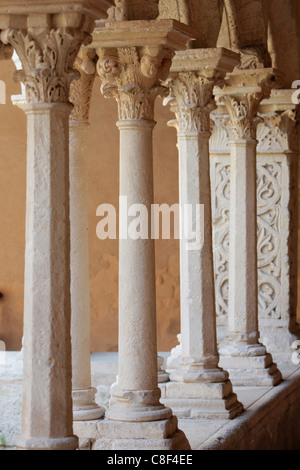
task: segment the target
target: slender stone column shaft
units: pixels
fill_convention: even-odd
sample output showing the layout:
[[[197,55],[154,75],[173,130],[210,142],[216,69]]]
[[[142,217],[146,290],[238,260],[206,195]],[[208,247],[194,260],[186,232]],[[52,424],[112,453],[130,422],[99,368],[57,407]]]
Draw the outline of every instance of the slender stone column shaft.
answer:
[[[154,241],[151,237],[150,223],[151,219],[151,204],[153,204],[153,169],[152,136],[155,123],[151,120],[133,119],[124,119],[117,123],[120,133],[120,207],[119,211],[120,229],[119,254],[119,365],[118,382],[112,388],[112,396],[107,414],[107,418],[128,421],[151,421],[167,419],[171,416],[171,411],[159,402],[160,392],[158,386],[156,320],[155,265]],[[128,208],[136,204],[142,204],[147,209],[148,235],[143,239],[132,239],[129,231]]]
[[[229,276],[230,280],[229,301],[228,330],[230,338],[249,344],[258,344],[258,330],[257,299],[257,267],[256,202],[256,140],[236,140],[230,142],[231,150],[230,209],[230,245]]]
[[[203,233],[203,246],[195,250],[189,250],[190,241],[185,238],[183,226],[181,228],[181,242],[180,253],[181,275],[181,331],[183,360],[188,357],[196,361],[210,364],[212,368],[217,365],[218,360],[217,355],[215,313],[213,282],[212,245],[211,213],[209,171],[209,155],[208,144],[210,135],[209,131],[201,133],[178,133],[179,155],[180,204],[182,209],[188,205],[192,205],[193,217],[195,217],[196,205],[202,205],[204,212],[204,226],[200,226]]]
[[[156,323],[155,266],[154,241],[149,236],[148,239],[133,240],[129,238],[125,240],[120,239],[119,246],[119,368],[118,384],[122,390],[154,390],[157,386],[157,358]],[[120,130],[120,197],[127,197],[128,207],[140,203],[144,204],[150,214],[153,201],[153,176],[152,135],[154,122],[139,120],[118,121],[118,126]],[[120,206],[120,225],[127,227],[127,210]],[[147,339],[144,343],[140,338]],[[147,363],[147,369],[143,365]]]
[[[76,421],[97,419],[103,416],[105,410],[94,402],[96,389],[91,387],[90,335],[90,311],[89,288],[89,257],[88,212],[88,165],[86,149],[86,142],[88,123],[70,120],[70,210],[71,232],[71,306],[72,370],[73,418]]]
[[[89,285],[89,245],[88,222],[88,158],[86,145],[91,97],[92,93],[96,70],[94,58],[96,54],[94,50],[82,46],[75,60],[74,67],[80,74],[79,79],[72,82],[70,88],[70,101],[74,106],[70,118],[70,211],[71,233],[71,312],[72,362],[72,380],[73,418],[74,422],[97,419],[103,416],[105,411],[103,407],[99,407],[94,401],[96,389],[91,387],[90,338],[90,308]],[[83,433],[81,423],[76,423],[76,432],[80,439]]]
[[[87,173],[86,134],[88,123],[81,123],[70,121],[70,209],[71,231],[71,295],[72,317],[72,326],[71,330],[72,342],[73,384],[75,384],[75,389],[84,389],[90,387],[90,376],[91,372],[90,361],[90,351],[89,347],[90,341],[89,300],[89,277],[88,242],[88,200]]]
[[[22,436],[15,444],[23,448],[74,449],[77,445],[77,438],[72,436],[71,360],[70,319],[70,236],[69,213],[69,160],[68,155],[69,135],[68,130],[71,105],[62,103],[38,103],[24,106],[28,123],[27,168],[26,246],[25,267],[24,330],[24,376]]]

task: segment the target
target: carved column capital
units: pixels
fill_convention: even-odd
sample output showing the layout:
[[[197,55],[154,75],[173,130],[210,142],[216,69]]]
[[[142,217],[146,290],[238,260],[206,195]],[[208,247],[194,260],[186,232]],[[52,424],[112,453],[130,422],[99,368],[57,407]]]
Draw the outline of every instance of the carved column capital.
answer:
[[[22,63],[23,69],[16,72],[16,78],[24,83],[26,88],[26,97],[28,103],[42,103],[40,102],[52,103],[56,102],[63,103],[68,103],[69,99],[69,90],[71,82],[75,78],[80,74],[72,68],[81,44],[90,39],[88,34],[77,29],[60,27],[60,28],[47,30],[37,33],[22,30],[8,29],[1,32],[1,39],[4,44],[11,44],[16,51]]]
[[[298,110],[289,109],[284,111],[275,111],[267,113],[260,113],[263,120],[263,125],[259,128],[258,137],[259,142],[258,149],[261,152],[266,152],[270,151],[277,152],[299,152],[299,119]]]
[[[233,139],[247,139],[254,140],[256,139],[257,127],[262,120],[257,114],[259,105],[264,96],[262,93],[248,93],[237,98],[230,96],[225,96],[217,99],[218,104],[225,105],[228,113],[229,114],[219,118],[223,125],[229,129]]]
[[[224,108],[226,114],[220,119],[223,125],[229,129],[231,136],[234,140],[256,140],[257,130],[258,123],[264,122],[258,115],[259,106],[263,99],[270,97],[272,87],[277,86],[276,75],[274,69],[256,69],[252,70],[237,71],[230,74],[226,77],[224,88],[218,92],[216,99],[218,105]]]
[[[81,47],[74,64],[74,69],[78,71],[80,75],[78,79],[73,80],[70,86],[70,101],[74,106],[70,116],[70,121],[88,123],[89,119],[89,115],[93,86],[96,74],[96,64],[95,60],[96,54],[94,50]]]
[[[176,114],[177,121],[174,123],[177,128],[178,132],[194,132],[198,133],[203,132],[210,132],[210,114],[216,107],[213,97],[212,91],[215,84],[215,80],[200,75],[196,72],[181,72],[177,77],[170,79],[167,83],[169,87],[169,95],[165,101],[171,103],[171,111]]]
[[[185,51],[177,51],[173,60],[170,73],[170,77],[166,84],[169,88],[169,95],[165,102],[171,102],[171,109],[176,115],[178,121],[173,123],[179,132],[210,132],[210,114],[216,107],[213,95],[213,89],[215,85],[223,86],[225,75],[233,70],[234,66],[239,62],[239,55],[233,52],[223,48],[209,48],[207,49],[193,49]]]
[[[120,120],[133,119],[153,120],[155,98],[159,95],[164,93],[168,90],[159,83],[163,80],[166,79],[171,65],[171,61],[173,53],[163,47],[129,47],[110,49],[98,48],[97,52],[99,59],[97,65],[97,71],[101,80],[101,91],[106,98],[113,97],[117,100],[119,109],[119,116]]]

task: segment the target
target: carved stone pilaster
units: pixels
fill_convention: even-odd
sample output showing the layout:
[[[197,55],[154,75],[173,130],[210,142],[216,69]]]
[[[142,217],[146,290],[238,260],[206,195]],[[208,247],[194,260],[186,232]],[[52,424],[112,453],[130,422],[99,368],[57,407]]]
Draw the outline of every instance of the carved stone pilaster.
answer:
[[[160,85],[160,81],[167,79],[173,53],[163,47],[123,47],[125,48],[107,49],[97,49],[99,59],[97,65],[97,70],[102,82],[101,87],[101,91],[106,98],[113,97],[117,100],[120,120],[132,119],[153,120],[154,108],[154,103],[157,96],[164,93],[168,90]]]
[[[69,101],[69,89],[71,83],[79,74],[72,68],[80,47],[83,43],[88,41],[90,36],[85,32],[79,30],[68,28],[59,28],[39,33],[28,32],[22,30],[8,29],[1,32],[1,40],[6,44],[11,44],[16,51],[22,63],[23,69],[16,72],[16,78],[24,83],[26,88],[26,98],[28,103],[55,103],[53,102],[66,103]]]

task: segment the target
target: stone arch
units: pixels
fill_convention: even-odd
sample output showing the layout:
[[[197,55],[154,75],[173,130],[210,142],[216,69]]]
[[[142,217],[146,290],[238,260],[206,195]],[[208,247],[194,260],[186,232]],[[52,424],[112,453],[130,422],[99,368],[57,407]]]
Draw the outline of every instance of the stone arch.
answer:
[[[264,0],[265,4],[265,9],[268,22],[268,47],[272,61],[273,67],[284,72],[283,86],[289,89],[294,81],[300,79],[300,37],[297,28],[300,18],[300,9],[299,0],[285,0],[285,3],[280,0]]]
[[[159,0],[159,6],[160,18],[171,18],[180,21],[193,27],[195,31],[196,41],[193,42],[192,47],[199,48],[216,47],[222,20],[223,0]]]
[[[218,41],[218,45],[241,51],[242,57],[243,68],[255,68],[271,65],[270,57],[268,51],[268,31],[266,10],[264,0],[224,0],[223,20]]]
[[[159,18],[171,18],[173,19],[189,25],[191,21],[190,10],[190,6],[191,0],[159,0]]]

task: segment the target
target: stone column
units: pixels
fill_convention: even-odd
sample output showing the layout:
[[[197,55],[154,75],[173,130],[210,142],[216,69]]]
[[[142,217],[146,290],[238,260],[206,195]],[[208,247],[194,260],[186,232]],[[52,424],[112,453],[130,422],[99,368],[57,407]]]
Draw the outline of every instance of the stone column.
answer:
[[[94,400],[96,389],[91,387],[90,336],[89,268],[88,211],[88,159],[86,144],[91,96],[95,77],[96,69],[94,60],[95,51],[82,47],[75,61],[75,68],[80,72],[80,78],[72,82],[70,90],[70,100],[74,107],[70,117],[70,203],[71,247],[71,328],[72,350],[72,386],[73,408],[73,421],[81,421],[99,419],[104,415],[105,409],[97,405]],[[75,425],[74,429],[79,438],[81,438],[81,425]]]
[[[257,127],[257,230],[258,278],[258,319],[261,341],[265,345],[275,361],[291,362],[291,344],[298,339],[300,331],[296,323],[296,315],[297,255],[297,173],[299,146],[297,126],[297,107],[292,101],[293,89],[273,89],[270,98],[262,101],[258,110],[262,120]],[[228,130],[216,125],[213,129],[211,141],[211,176],[212,186],[216,300],[218,340],[220,344],[226,336],[228,307],[227,299],[229,253],[228,246],[230,211],[229,205],[230,167],[230,152]],[[217,110],[211,114],[217,116],[221,113]]]
[[[156,325],[155,268],[154,242],[151,238],[150,222],[153,199],[153,171],[152,136],[154,125],[154,103],[157,96],[165,90],[160,85],[160,80],[166,79],[170,67],[174,49],[168,39],[169,32],[178,37],[178,43],[183,48],[189,38],[186,34],[177,30],[172,21],[162,22],[139,21],[105,25],[105,29],[100,30],[96,35],[102,48],[96,49],[99,57],[97,69],[102,82],[101,90],[105,97],[114,96],[118,102],[119,116],[118,127],[120,131],[120,204],[119,212],[120,226],[119,257],[119,370],[117,383],[112,386],[110,404],[106,414],[108,421],[97,428],[101,435],[94,448],[129,448],[133,449],[142,448],[172,449],[188,449],[189,445],[183,433],[177,429],[177,419],[172,416],[172,411],[159,402],[161,393],[158,384]],[[147,211],[142,223],[147,225],[146,233],[137,239],[131,236],[127,220],[128,214],[126,210],[135,204],[143,205],[142,211]],[[147,44],[143,34],[147,28]]]
[[[270,99],[262,101],[259,110],[263,121],[258,127],[258,150],[259,154],[257,170],[258,232],[258,243],[257,250],[258,254],[259,320],[261,339],[276,361],[291,361],[291,345],[300,338],[300,329],[296,322],[297,296],[297,263],[298,177],[299,141],[298,112],[297,105],[291,101],[294,90],[273,90]]]
[[[215,301],[213,267],[211,205],[209,163],[210,113],[215,107],[213,99],[213,87],[239,63],[239,55],[227,50],[221,49],[197,49],[176,53],[171,68],[171,77],[169,81],[171,109],[176,115],[175,125],[177,129],[179,154],[179,174],[181,218],[180,267],[181,289],[181,356],[170,357],[170,382],[162,386],[163,402],[169,405],[180,417],[199,418],[234,418],[243,409],[232,389],[228,373],[218,366],[219,359],[217,347]],[[201,237],[198,241],[188,239],[184,226],[192,226]],[[198,228],[196,212],[197,206],[202,208],[205,214]],[[186,211],[189,204],[192,210]]]
[[[230,201],[230,229],[229,286],[228,325],[227,343],[220,349],[221,359],[220,364],[229,371],[232,382],[237,385],[277,385],[281,380],[281,375],[265,347],[259,341],[257,298],[257,243],[256,222],[257,214],[256,191],[256,131],[257,125],[260,120],[257,116],[258,107],[261,101],[270,95],[271,86],[275,79],[273,69],[257,69],[236,71],[228,75],[225,86],[218,96],[218,102],[224,105],[228,113],[228,117],[223,118],[223,124],[227,126],[231,133],[230,146],[231,150]]]
[[[71,450],[77,448],[78,440],[73,434],[72,423],[71,366],[70,307],[70,233],[69,210],[69,115],[72,107],[69,102],[69,86],[76,75],[73,64],[81,44],[88,40],[94,23],[94,16],[83,16],[83,2],[78,2],[76,13],[69,1],[62,15],[56,5],[49,6],[46,14],[28,14],[28,9],[40,12],[44,11],[44,1],[39,5],[30,1],[24,6],[24,1],[7,8],[6,13],[17,7],[18,21],[11,17],[1,16],[0,24],[2,28],[1,39],[14,47],[23,65],[23,70],[16,72],[25,85],[27,104],[23,107],[27,117],[28,134],[27,151],[26,249],[25,258],[23,410],[22,433],[15,445],[23,449]],[[97,10],[84,7],[84,13],[94,15]],[[10,29],[11,24],[17,25],[22,29]]]

